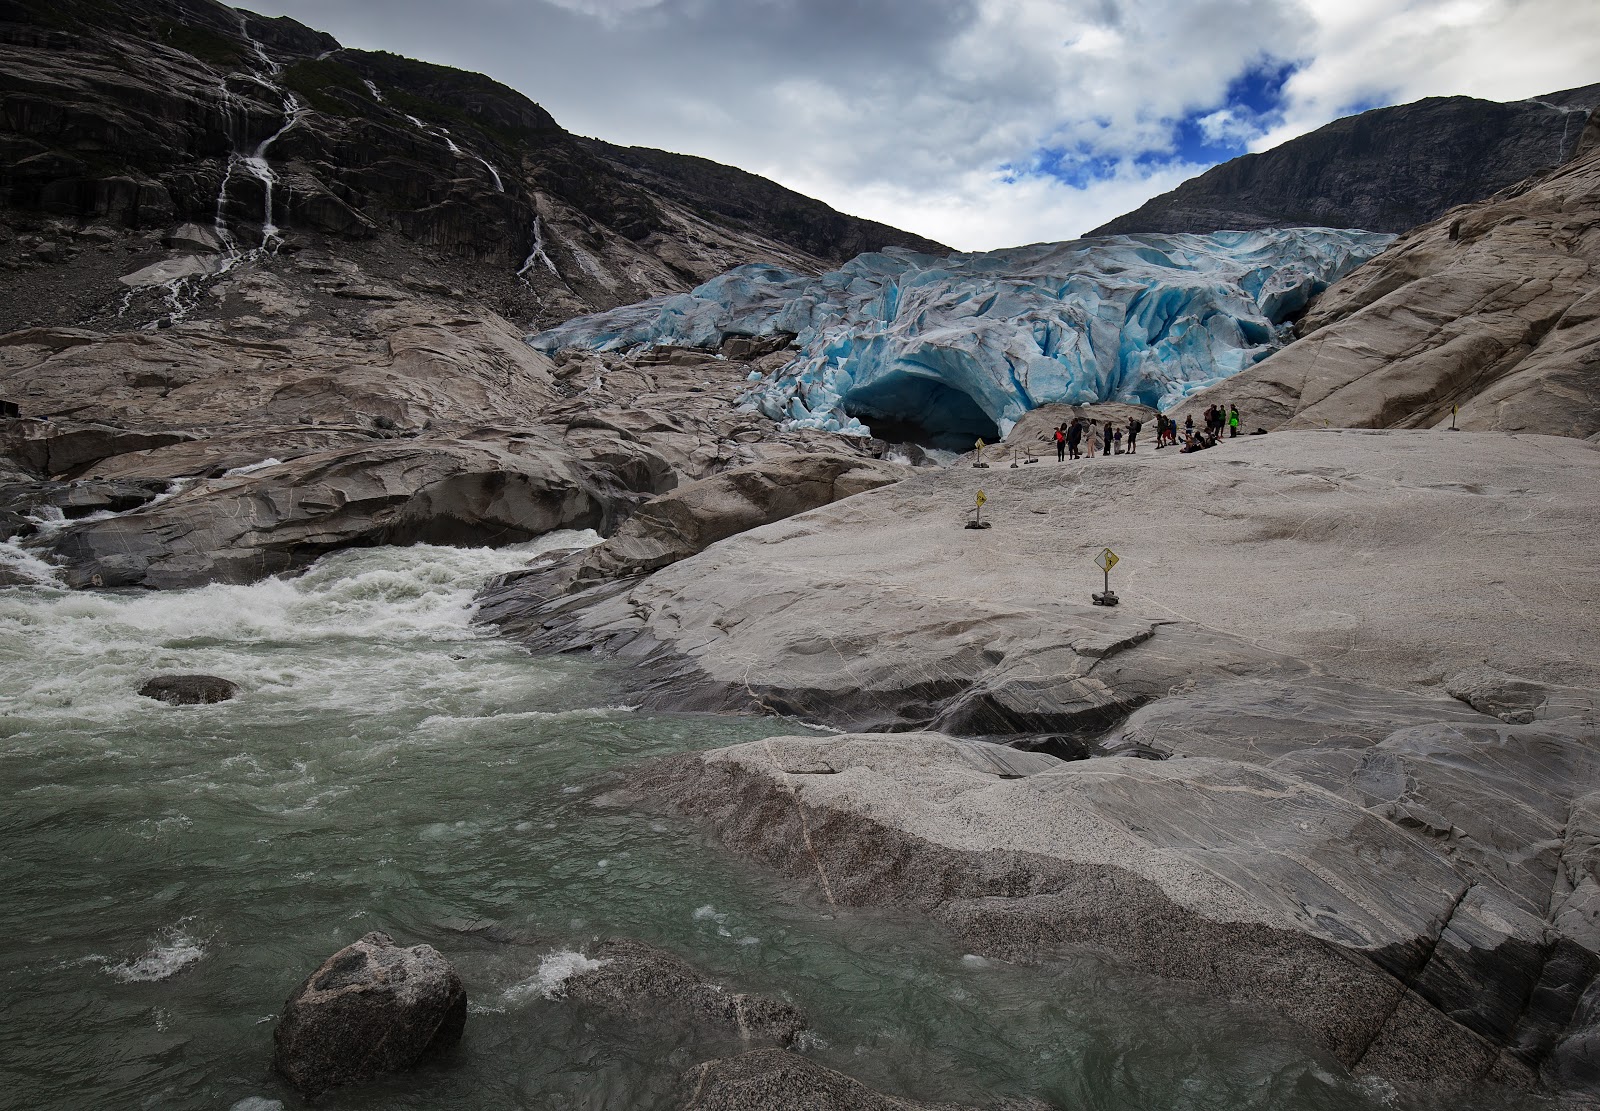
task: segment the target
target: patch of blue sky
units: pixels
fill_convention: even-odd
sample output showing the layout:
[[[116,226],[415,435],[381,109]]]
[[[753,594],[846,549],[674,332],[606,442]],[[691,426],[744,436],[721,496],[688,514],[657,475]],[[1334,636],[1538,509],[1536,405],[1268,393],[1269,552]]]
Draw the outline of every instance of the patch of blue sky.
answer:
[[[1115,150],[1117,137],[1108,120],[1095,120],[1103,132],[1098,141],[1083,140],[1072,146],[1044,146],[1035,151],[1027,162],[1009,162],[997,168],[1002,181],[1011,185],[1026,177],[1042,174],[1079,189],[1111,178],[1130,165],[1147,174],[1175,164],[1210,166],[1246,153],[1250,142],[1282,121],[1285,86],[1300,64],[1269,56],[1261,58],[1230,81],[1221,100],[1202,106],[1175,120],[1164,121],[1170,142],[1130,154],[1124,150]]]

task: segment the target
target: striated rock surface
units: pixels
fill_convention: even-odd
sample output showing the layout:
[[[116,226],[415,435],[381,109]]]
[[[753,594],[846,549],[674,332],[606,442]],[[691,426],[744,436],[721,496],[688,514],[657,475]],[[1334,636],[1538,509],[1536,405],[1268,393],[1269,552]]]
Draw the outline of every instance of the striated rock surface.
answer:
[[[1448,427],[1453,407],[1459,406],[1458,428],[1587,437],[1600,433],[1600,231],[1600,146],[1553,172],[1415,229],[1321,295],[1300,325],[1302,338],[1236,377],[1190,398],[1182,410],[1196,413],[1210,403],[1238,404],[1246,427]]]
[[[1316,226],[1400,232],[1435,218],[1453,206],[1476,201],[1568,160],[1576,150],[1588,112],[1600,104],[1600,84],[1508,104],[1467,97],[1436,97],[1348,116],[1266,151],[1230,160],[1088,233],[1092,235]]]
[[[686,1111],[976,1111],[947,1104],[929,1104],[887,1095],[796,1053],[773,1048],[702,1063],[685,1074],[679,1084],[679,1106]],[[989,1106],[996,1111],[1045,1111],[1046,1105],[1035,1101],[1007,1100]]]
[[[461,1039],[467,1017],[467,997],[458,974],[445,958],[430,946],[399,947],[389,936],[374,931],[334,954],[303,982],[290,997],[274,1031],[274,1068],[305,1096],[314,1096],[330,1088],[413,1067],[425,1058],[449,1049]]]

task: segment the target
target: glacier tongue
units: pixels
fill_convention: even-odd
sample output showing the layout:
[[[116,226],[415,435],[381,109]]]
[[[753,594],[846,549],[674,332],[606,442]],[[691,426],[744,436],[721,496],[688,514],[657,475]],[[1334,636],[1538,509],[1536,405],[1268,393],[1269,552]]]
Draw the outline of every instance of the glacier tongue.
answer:
[[[1025,411],[1048,402],[1134,401],[1164,409],[1260,360],[1288,339],[1286,321],[1328,284],[1382,250],[1394,237],[1370,232],[1306,228],[1208,234],[1113,236],[938,258],[898,249],[860,255],[836,271],[813,277],[766,264],[741,265],[691,291],[575,319],[528,339],[547,354],[570,348],[604,351],[666,345],[716,349],[728,335],[795,334],[796,358],[767,378],[754,381],[747,401],[789,426],[867,435],[871,426],[919,431],[928,442],[969,445],[974,436],[1004,434]]]

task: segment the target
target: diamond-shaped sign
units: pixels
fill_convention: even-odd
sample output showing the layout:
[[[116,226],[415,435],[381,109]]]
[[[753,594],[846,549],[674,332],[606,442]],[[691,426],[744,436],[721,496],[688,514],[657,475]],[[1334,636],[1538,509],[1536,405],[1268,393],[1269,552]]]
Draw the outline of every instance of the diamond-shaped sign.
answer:
[[[979,489],[976,494],[976,505],[981,507],[986,504],[987,498],[985,492],[981,489]]]
[[[1119,558],[1110,548],[1106,548],[1095,558],[1095,563],[1103,572],[1108,573],[1119,562]]]

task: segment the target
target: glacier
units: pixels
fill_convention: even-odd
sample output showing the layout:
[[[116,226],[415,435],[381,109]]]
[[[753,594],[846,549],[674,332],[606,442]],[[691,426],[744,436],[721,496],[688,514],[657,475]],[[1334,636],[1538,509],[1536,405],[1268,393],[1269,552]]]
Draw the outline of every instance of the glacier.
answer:
[[[685,292],[574,319],[527,339],[547,355],[570,349],[606,352],[667,345],[715,350],[730,336],[793,336],[794,358],[767,376],[755,371],[745,402],[785,425],[958,447],[1003,436],[1026,411],[1047,403],[1137,402],[1164,410],[1257,362],[1292,338],[1290,321],[1326,286],[1384,249],[1393,235],[1318,227],[1204,234],[1121,235],[938,257],[895,248],[860,255],[836,270],[816,277],[768,264],[744,264]]]

